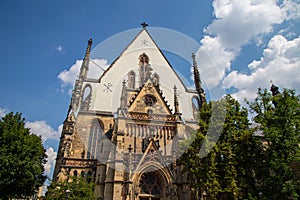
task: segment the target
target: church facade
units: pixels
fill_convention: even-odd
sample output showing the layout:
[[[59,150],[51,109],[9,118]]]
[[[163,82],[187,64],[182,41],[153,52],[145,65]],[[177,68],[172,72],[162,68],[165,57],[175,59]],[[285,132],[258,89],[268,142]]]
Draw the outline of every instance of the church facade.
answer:
[[[205,95],[201,85],[200,76],[196,65],[195,56],[192,56],[193,62],[195,89],[187,88],[157,45],[147,30],[145,25],[125,49],[100,76],[97,80],[88,78],[89,65],[92,40],[89,40],[84,59],[72,93],[71,101],[67,117],[64,123],[59,146],[53,180],[64,180],[68,175],[85,177],[89,181],[95,181],[95,193],[98,199],[113,200],[169,200],[174,199],[183,200],[192,198],[192,193],[187,176],[182,173],[182,166],[177,162],[180,155],[178,147],[180,141],[185,139],[198,127],[197,114],[198,109],[205,100]]]

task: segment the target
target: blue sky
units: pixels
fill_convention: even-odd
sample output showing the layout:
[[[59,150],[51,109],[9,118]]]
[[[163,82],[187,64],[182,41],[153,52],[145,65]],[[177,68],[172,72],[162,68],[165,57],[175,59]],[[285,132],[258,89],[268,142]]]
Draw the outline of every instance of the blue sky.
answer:
[[[55,0],[51,1],[29,0],[25,1],[3,0],[0,3],[0,39],[1,77],[0,116],[10,111],[22,112],[27,121],[27,125],[36,133],[42,135],[50,161],[47,166],[47,174],[53,166],[53,162],[57,148],[61,125],[66,115],[70,99],[70,89],[87,44],[88,38],[93,38],[93,46],[119,33],[132,29],[141,28],[140,23],[146,21],[150,27],[164,28],[177,31],[196,41],[200,45],[197,54],[199,69],[204,79],[207,91],[212,91],[217,88],[232,93],[234,97],[241,101],[245,98],[254,99],[257,87],[269,88],[271,80],[281,88],[285,87],[300,90],[300,0],[266,0],[262,1],[254,0],[198,0],[180,1],[162,0],[143,1],[139,0],[115,1],[87,1],[69,0],[61,1]],[[175,67],[180,61],[175,59],[172,63]],[[102,60],[100,64],[107,65],[106,61]]]

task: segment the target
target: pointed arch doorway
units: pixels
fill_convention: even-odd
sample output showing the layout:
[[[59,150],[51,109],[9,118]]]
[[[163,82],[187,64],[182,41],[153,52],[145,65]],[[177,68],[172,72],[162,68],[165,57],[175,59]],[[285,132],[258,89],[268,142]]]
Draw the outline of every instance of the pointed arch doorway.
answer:
[[[166,199],[165,193],[166,194],[165,190],[167,185],[165,177],[158,171],[151,171],[149,172],[145,172],[140,176],[139,183],[139,192],[138,199],[141,200],[162,200]]]

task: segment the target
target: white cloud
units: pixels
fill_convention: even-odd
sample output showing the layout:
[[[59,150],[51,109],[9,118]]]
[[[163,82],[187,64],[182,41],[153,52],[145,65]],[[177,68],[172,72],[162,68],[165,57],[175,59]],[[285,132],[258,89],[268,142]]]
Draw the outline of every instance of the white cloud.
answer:
[[[74,86],[75,81],[77,78],[79,74],[81,66],[83,61],[81,60],[77,60],[75,64],[73,64],[70,68],[59,73],[58,78],[61,80],[62,84],[62,88],[69,86]],[[94,60],[90,60],[89,67],[88,78],[96,79],[100,78],[100,77],[103,72],[102,68],[103,69],[106,69],[108,66],[108,64],[107,60],[103,59],[92,59]]]
[[[203,76],[204,81],[207,85],[208,88],[212,88],[218,85],[219,81],[222,80],[225,75],[225,71],[230,69],[231,61],[234,57],[234,53],[225,49],[221,44],[219,39],[220,38],[216,37],[205,36],[201,41],[202,45],[199,49],[197,53],[197,57],[199,68],[200,74],[204,75]]]
[[[244,1],[236,0],[216,0],[213,2],[214,12],[216,18],[205,30],[206,33],[217,36],[219,37],[221,42],[225,48],[229,48],[234,50],[238,50],[243,45],[248,43],[250,39],[261,34],[269,33],[272,29],[273,24],[281,24],[284,20],[284,16],[282,11],[279,5],[277,5],[275,0],[266,0],[262,1],[250,0],[242,0]]]
[[[288,0],[284,0],[282,6],[282,10],[284,15],[287,20],[295,20],[300,18],[300,5],[299,0],[298,1]]]
[[[57,128],[59,129],[55,130],[45,121],[35,121],[33,122],[27,122],[25,123],[25,127],[30,128],[31,132],[42,137],[42,140],[43,142],[49,139],[59,140],[60,134],[61,134],[63,125],[62,124]]]
[[[215,19],[204,31],[206,35],[201,41],[202,45],[198,51],[198,59],[199,71],[204,77],[209,89],[219,86],[223,79],[224,88],[231,88],[230,83],[238,85],[238,88],[243,88],[237,81],[261,83],[264,81],[254,79],[263,76],[263,71],[262,69],[256,71],[252,68],[263,68],[263,64],[259,61],[253,61],[249,66],[254,74],[250,77],[233,72],[228,75],[225,81],[226,71],[230,71],[232,61],[238,57],[242,46],[254,41],[259,44],[265,43],[263,40],[263,36],[272,32],[274,26],[282,23],[288,20],[300,18],[300,4],[290,0],[285,0],[280,3],[275,0],[266,0],[262,1],[258,0],[214,0],[213,4]],[[263,58],[266,61],[271,61],[275,57],[271,57],[269,48],[265,50]],[[279,64],[281,60],[277,60],[273,62]],[[239,93],[240,94],[245,94],[246,90]],[[285,54],[282,59],[288,57]],[[270,73],[272,72],[265,71],[264,73]],[[273,51],[279,50],[273,48]],[[267,85],[259,85],[263,87]],[[278,46],[279,44],[273,44]]]
[[[2,108],[0,108],[0,118],[5,116],[7,114],[7,110]]]
[[[62,87],[64,87],[68,85],[74,85],[76,79],[79,73],[80,68],[82,64],[82,60],[77,60],[75,64],[70,67],[71,68],[67,70],[63,70],[63,71],[59,73],[58,77],[62,82]]]
[[[51,176],[53,168],[54,168],[57,154],[52,147],[49,147],[46,151],[47,158],[47,162],[44,166],[46,175]]]
[[[283,36],[279,35],[275,35],[269,42],[267,48],[264,50],[263,55],[260,60],[251,62],[248,66],[251,70],[251,74],[249,75],[243,74],[236,71],[231,72],[223,81],[223,86],[226,88],[234,87],[238,89],[238,91],[232,95],[239,100],[244,100],[242,99],[247,98],[252,101],[256,95],[257,87],[270,88],[270,80],[282,88],[286,88],[295,89],[298,91],[300,91],[300,46],[300,37],[296,38],[292,40],[288,40]]]

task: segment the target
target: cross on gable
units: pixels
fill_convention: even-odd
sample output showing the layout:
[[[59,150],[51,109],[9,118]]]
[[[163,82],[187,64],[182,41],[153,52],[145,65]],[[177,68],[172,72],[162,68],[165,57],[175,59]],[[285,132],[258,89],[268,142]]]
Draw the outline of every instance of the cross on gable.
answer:
[[[141,27],[145,28],[149,25],[145,22],[144,22],[140,24],[143,26]]]

